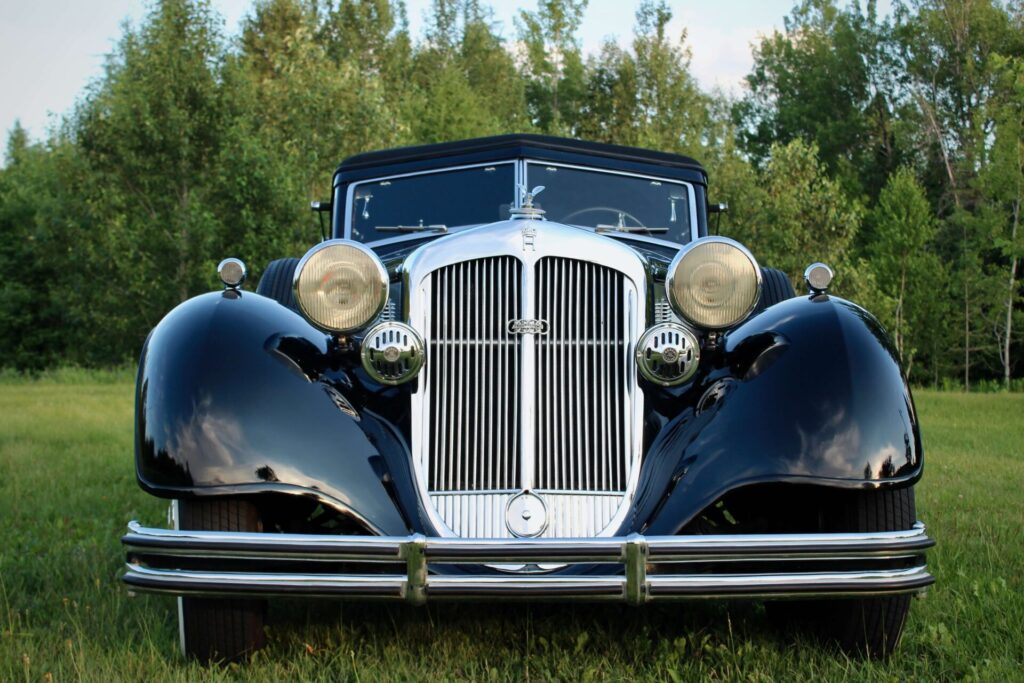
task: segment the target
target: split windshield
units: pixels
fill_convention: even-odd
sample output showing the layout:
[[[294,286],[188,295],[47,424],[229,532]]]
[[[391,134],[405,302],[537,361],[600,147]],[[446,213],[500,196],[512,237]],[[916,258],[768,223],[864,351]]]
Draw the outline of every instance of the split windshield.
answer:
[[[508,219],[516,197],[516,163],[506,163],[449,170],[358,183],[353,187],[349,217],[353,238],[364,243],[406,234],[437,233]],[[545,187],[534,199],[534,205],[545,211],[548,220],[591,228],[603,232],[624,232],[684,243],[690,240],[691,212],[690,187],[685,183],[626,175],[596,170],[528,162],[525,166],[527,188]]]

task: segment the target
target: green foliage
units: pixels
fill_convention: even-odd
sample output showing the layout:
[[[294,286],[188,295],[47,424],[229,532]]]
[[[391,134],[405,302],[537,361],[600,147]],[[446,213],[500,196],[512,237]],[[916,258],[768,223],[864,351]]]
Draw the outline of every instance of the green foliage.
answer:
[[[892,175],[880,194],[879,201],[869,217],[873,226],[872,237],[866,247],[881,292],[892,304],[883,310],[874,309],[887,324],[905,368],[911,368],[916,347],[907,337],[927,339],[927,330],[942,318],[941,311],[931,305],[944,280],[942,263],[936,255],[928,250],[936,233],[935,219],[923,189],[909,169],[903,168]]]
[[[890,74],[883,45],[886,27],[878,23],[873,3],[869,3],[866,16],[856,2],[841,10],[835,0],[802,0],[785,20],[785,33],[775,32],[755,46],[753,71],[746,77],[751,91],[736,107],[735,114],[744,126],[741,139],[756,161],[763,164],[770,156],[771,146],[800,138],[815,143],[829,171],[838,178],[847,192],[856,197],[864,191],[875,197],[887,174],[899,164],[904,153],[892,134],[893,105]]]
[[[526,82],[527,101],[532,124],[543,133],[559,135],[573,135],[578,124],[578,116],[583,97],[585,76],[579,38],[577,34],[588,0],[539,0],[537,12],[521,10],[516,22],[521,43],[525,52],[524,75]]]
[[[762,261],[785,272],[795,284],[799,282],[812,254],[814,258],[837,266],[836,290],[853,299],[863,298],[843,288],[855,264],[850,263],[851,245],[858,232],[862,217],[861,207],[845,195],[837,182],[829,177],[823,164],[819,161],[816,146],[795,140],[786,145],[774,145],[757,186],[746,190],[750,193],[745,200],[751,204],[745,211],[753,220],[749,223],[737,225],[730,231],[730,235],[750,246]]]
[[[873,3],[799,0],[782,30],[757,40],[748,93],[738,101],[700,88],[691,72],[686,30],[671,36],[672,4],[664,0],[637,0],[633,38],[584,58],[579,35],[587,0],[542,0],[517,16],[514,43],[498,34],[487,0],[434,0],[422,40],[411,39],[403,0],[255,0],[238,36],[229,39],[208,0],[156,0],[139,26],[126,26],[101,75],[45,142],[31,142],[20,126],[11,131],[0,179],[0,367],[34,371],[57,365],[116,366],[134,359],[151,327],[178,302],[215,285],[214,266],[226,254],[245,258],[255,282],[270,259],[301,255],[320,234],[307,202],[329,198],[333,168],[345,156],[372,149],[511,132],[544,132],[689,154],[706,164],[711,201],[729,203],[730,213],[711,218],[711,229],[747,242],[763,264],[783,269],[797,286],[808,261],[825,260],[838,271],[834,291],[874,311],[891,331],[912,381],[938,386],[955,378],[966,388],[989,378],[1010,386],[1024,368],[1024,315],[1021,282],[1024,240],[1020,225],[1024,175],[1024,17],[1020,4],[986,0],[901,0],[883,20]]]

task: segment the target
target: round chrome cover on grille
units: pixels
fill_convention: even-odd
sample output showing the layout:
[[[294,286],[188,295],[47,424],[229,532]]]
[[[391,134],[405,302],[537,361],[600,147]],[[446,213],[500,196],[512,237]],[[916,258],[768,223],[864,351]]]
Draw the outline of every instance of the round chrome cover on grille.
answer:
[[[535,537],[541,534],[547,527],[547,508],[542,498],[528,491],[524,491],[510,499],[506,511],[506,523],[509,530],[515,537]]]
[[[636,350],[636,359],[641,373],[646,379],[663,386],[671,386],[683,383],[692,377],[698,368],[700,352],[696,337],[688,328],[675,323],[662,323],[648,329],[639,339]]]
[[[413,329],[402,322],[382,322],[369,330],[361,345],[361,358],[363,367],[372,378],[381,383],[391,385],[401,384],[415,377],[424,364],[423,342],[420,335]]]

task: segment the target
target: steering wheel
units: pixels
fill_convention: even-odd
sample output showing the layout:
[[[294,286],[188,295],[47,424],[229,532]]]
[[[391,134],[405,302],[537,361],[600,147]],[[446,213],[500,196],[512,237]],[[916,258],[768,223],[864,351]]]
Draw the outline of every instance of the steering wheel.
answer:
[[[588,207],[577,210],[561,218],[561,222],[570,223],[575,218],[581,215],[593,212],[605,212],[613,214],[614,218],[612,224],[617,226],[620,214],[625,219],[632,221],[636,225],[626,225],[623,227],[646,230],[646,226],[637,218],[633,215],[625,211],[613,207],[597,206],[592,207]]]

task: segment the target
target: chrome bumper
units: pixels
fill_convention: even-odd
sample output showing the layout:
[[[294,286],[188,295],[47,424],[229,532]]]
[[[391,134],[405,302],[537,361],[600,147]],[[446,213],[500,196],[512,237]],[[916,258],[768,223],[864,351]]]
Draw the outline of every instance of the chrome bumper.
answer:
[[[295,595],[404,600],[418,605],[433,599],[499,598],[608,600],[639,604],[654,600],[729,597],[849,596],[916,592],[935,582],[924,566],[924,551],[934,544],[920,522],[907,531],[868,533],[672,536],[546,539],[474,539],[426,537],[417,534],[406,537],[345,536],[193,531],[146,528],[133,521],[122,541],[127,551],[127,570],[122,579],[132,590],[195,595]],[[482,572],[480,565],[592,565],[597,574]],[[431,574],[431,566],[475,565],[463,573]],[[287,571],[269,571],[272,566],[287,567]]]

